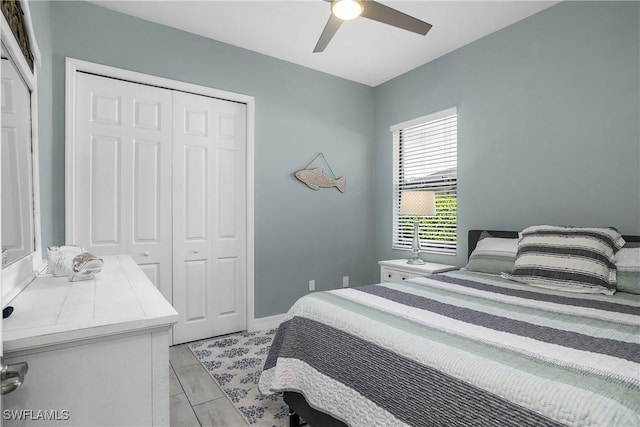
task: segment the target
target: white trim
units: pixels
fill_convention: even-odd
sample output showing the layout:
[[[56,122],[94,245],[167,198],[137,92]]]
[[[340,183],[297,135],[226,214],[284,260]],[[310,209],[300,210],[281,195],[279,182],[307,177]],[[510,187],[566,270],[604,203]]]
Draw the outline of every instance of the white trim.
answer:
[[[75,64],[67,58],[65,66],[65,160],[65,242],[72,242],[76,241],[73,225],[75,221],[74,214],[75,210],[74,199],[70,196],[74,193],[76,179],[75,174],[75,135],[74,131],[75,127],[75,102],[70,101],[76,99],[76,80],[77,68]]]
[[[38,132],[37,70],[40,65],[40,54],[35,37],[28,2],[23,0],[22,4],[29,38],[34,56],[34,71],[31,70],[4,16],[1,13],[0,28],[0,38],[31,92],[30,106],[31,110],[32,179],[34,220],[34,251],[28,255],[18,260],[9,266],[2,269],[1,290],[2,298],[1,303],[3,307],[10,303],[37,275],[42,268],[42,253],[40,209],[39,165]]]
[[[184,82],[161,77],[118,68],[68,57],[66,58],[67,70],[70,64],[76,72],[85,72],[129,81],[144,84],[206,96],[243,103],[249,105],[255,103],[255,98],[251,96],[218,89]]]
[[[246,187],[246,206],[247,210],[246,237],[247,262],[246,267],[247,288],[246,293],[247,299],[246,303],[247,313],[246,325],[248,330],[255,330],[254,275],[254,206],[255,110],[255,98],[249,95],[236,93],[136,72],[67,57],[66,61],[65,94],[65,153],[66,163],[65,186],[65,238],[68,243],[76,240],[73,234],[74,212],[71,195],[75,193],[75,177],[69,172],[74,170],[75,154],[75,112],[76,86],[77,72],[86,72],[113,78],[206,96],[247,104]]]
[[[246,103],[247,107],[247,121],[246,171],[246,187],[247,191],[246,208],[246,231],[247,235],[246,246],[246,262],[247,266],[246,273],[247,287],[246,291],[247,305],[247,329],[251,329],[255,328],[255,299],[254,285],[255,281],[254,266],[255,259],[254,255],[255,251],[254,240],[255,233],[254,218],[255,209],[254,198],[254,187],[255,173],[254,169],[255,155],[255,100],[251,96],[251,101]]]
[[[444,118],[452,115],[457,114],[457,107],[452,107],[447,109],[430,114],[417,118],[399,123],[391,126],[390,129],[391,132],[396,132],[403,129],[426,123],[432,121]]]
[[[249,332],[253,332],[257,331],[274,329],[278,327],[285,319],[286,314],[277,314],[279,315],[274,315],[266,317],[255,319],[254,318],[253,327],[246,330]]]

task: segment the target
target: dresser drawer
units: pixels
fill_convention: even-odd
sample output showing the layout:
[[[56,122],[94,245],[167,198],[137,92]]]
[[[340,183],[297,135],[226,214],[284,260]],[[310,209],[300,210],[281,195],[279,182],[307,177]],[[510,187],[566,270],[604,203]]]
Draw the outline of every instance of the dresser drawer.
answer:
[[[416,273],[397,270],[386,267],[381,267],[381,282],[401,282],[408,279],[421,276],[417,273]]]
[[[398,259],[394,260],[387,260],[379,261],[381,278],[381,283],[388,282],[394,282],[398,283],[415,277],[428,276],[432,274],[450,271],[459,269],[457,266],[427,262],[420,264],[408,264],[406,259]]]

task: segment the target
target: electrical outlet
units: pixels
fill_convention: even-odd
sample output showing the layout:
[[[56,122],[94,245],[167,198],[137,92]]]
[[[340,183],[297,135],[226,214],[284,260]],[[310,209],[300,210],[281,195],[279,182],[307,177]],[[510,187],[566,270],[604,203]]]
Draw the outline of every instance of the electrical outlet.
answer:
[[[314,291],[315,289],[315,280],[309,280],[309,291]]]
[[[348,287],[349,285],[349,276],[343,276],[342,282],[342,286],[344,287]]]

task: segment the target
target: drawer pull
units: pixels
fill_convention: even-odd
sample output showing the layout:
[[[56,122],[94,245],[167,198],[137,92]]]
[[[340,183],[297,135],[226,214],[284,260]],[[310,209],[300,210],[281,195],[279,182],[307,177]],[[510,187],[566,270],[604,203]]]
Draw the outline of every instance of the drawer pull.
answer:
[[[146,257],[149,257],[150,256],[150,252],[148,251],[144,251],[142,255]]]
[[[391,278],[392,276],[392,274],[388,274],[388,278]]]

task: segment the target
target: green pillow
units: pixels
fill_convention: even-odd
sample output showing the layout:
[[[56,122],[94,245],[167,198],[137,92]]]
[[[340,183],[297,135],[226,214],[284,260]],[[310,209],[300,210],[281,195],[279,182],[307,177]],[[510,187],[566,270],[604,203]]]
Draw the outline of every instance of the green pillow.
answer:
[[[466,267],[467,270],[476,272],[499,275],[503,272],[513,272],[514,264],[516,258],[518,238],[503,238],[485,237],[478,241],[476,247],[470,256],[469,261]]]
[[[617,271],[617,283],[616,288],[617,292],[624,292],[633,294],[640,295],[640,271],[635,272],[627,271]]]
[[[638,247],[632,243],[627,243],[621,250],[616,253],[617,283],[616,289],[620,292],[625,292],[635,294],[640,294],[640,247]]]

